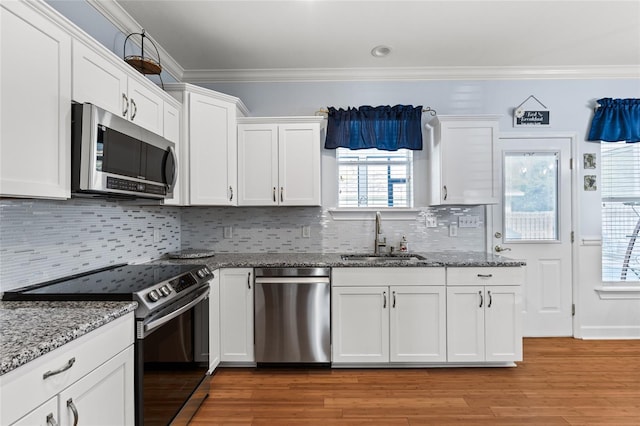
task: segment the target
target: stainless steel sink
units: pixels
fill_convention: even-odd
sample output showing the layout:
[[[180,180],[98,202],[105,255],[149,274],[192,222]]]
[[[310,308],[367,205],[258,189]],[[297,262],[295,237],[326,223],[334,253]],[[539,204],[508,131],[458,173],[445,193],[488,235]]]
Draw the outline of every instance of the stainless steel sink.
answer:
[[[361,254],[355,254],[351,255],[342,255],[341,259],[345,261],[353,261],[376,262],[387,262],[408,261],[412,261],[425,260],[427,259],[423,256],[415,254],[383,254],[379,255]]]

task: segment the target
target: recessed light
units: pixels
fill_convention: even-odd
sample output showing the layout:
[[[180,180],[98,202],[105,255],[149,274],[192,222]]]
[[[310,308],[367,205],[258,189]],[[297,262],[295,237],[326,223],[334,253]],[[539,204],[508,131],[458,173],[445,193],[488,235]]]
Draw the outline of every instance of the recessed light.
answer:
[[[388,55],[391,51],[391,48],[387,46],[383,45],[381,45],[374,47],[371,51],[371,55],[375,57],[384,57]]]

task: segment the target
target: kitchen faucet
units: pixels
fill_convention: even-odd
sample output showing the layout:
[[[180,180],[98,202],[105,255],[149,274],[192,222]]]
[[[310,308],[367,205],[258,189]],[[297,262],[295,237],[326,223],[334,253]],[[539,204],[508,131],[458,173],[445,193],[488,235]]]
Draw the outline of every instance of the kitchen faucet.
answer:
[[[381,229],[381,214],[377,210],[375,220],[375,229],[374,250],[374,254],[379,256],[380,252],[380,248],[386,246],[386,237],[382,236]]]

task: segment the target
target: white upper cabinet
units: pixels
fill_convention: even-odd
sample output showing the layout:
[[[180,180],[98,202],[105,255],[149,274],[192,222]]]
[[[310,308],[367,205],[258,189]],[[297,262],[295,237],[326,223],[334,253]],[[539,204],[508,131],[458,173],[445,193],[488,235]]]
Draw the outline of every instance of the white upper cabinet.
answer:
[[[73,100],[77,102],[86,102],[91,103],[131,121],[150,131],[160,135],[164,135],[164,101],[157,87],[141,76],[134,75],[135,69],[127,70],[128,65],[114,61],[111,53],[95,50],[79,40],[74,40],[73,47]]]
[[[253,206],[314,206],[321,205],[321,152],[320,127],[323,120],[321,117],[285,117],[281,118],[248,118],[239,120],[238,129],[238,176],[239,196],[238,205]]]
[[[166,90],[174,97],[183,104],[183,128],[180,149],[181,153],[180,172],[182,198],[181,205],[207,205],[230,206],[237,205],[237,117],[245,115],[247,111],[243,103],[237,98],[188,84],[177,83],[165,85]]]
[[[496,204],[499,200],[497,171],[494,166],[498,134],[498,116],[481,115],[483,116],[438,116],[429,123],[428,128],[432,128],[433,132],[428,145],[429,167],[429,205],[467,205]]]
[[[40,12],[35,6],[28,3],[3,1],[0,5],[0,112],[0,196],[61,199],[70,198],[70,125],[71,103],[71,37],[67,32]]]

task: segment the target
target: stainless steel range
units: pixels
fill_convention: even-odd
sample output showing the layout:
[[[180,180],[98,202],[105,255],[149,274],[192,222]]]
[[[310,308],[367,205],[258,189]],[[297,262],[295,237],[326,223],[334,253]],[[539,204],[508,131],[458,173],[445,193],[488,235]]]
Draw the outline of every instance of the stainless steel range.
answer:
[[[213,278],[212,272],[204,265],[144,265],[119,265],[69,277],[46,282],[4,293],[3,300],[42,300],[135,301],[139,304],[135,312],[136,321],[135,366],[136,425],[148,425],[186,424],[208,394],[209,378],[208,373],[208,308],[209,280]]]

